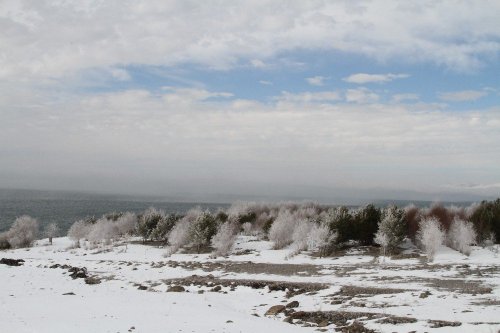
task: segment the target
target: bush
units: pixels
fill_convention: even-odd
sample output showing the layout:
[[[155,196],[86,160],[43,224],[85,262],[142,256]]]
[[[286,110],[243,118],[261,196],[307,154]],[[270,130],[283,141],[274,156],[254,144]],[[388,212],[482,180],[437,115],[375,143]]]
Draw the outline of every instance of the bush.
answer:
[[[175,214],[169,214],[161,219],[157,224],[155,228],[151,234],[151,238],[155,240],[164,241],[168,240],[167,239],[168,235],[174,226],[181,217],[179,215]]]
[[[30,247],[36,239],[38,234],[39,225],[37,220],[27,215],[22,216],[17,218],[14,223],[11,227],[7,234],[7,239],[11,247],[15,248],[26,247]]]
[[[75,242],[75,246],[80,247],[80,240],[86,238],[91,230],[92,226],[88,221],[84,220],[78,220],[72,225],[68,231],[68,237],[74,241]]]
[[[417,239],[426,252],[429,261],[433,261],[436,252],[443,243],[445,234],[439,221],[437,218],[428,218],[421,221],[419,230],[417,234]]]
[[[281,249],[289,245],[293,242],[293,233],[298,222],[294,215],[288,209],[284,209],[279,212],[277,217],[272,224],[269,230],[269,240],[274,242],[274,249]]]
[[[57,236],[59,232],[59,228],[57,224],[55,223],[51,223],[45,227],[44,232],[45,236],[49,239],[50,244],[52,244],[52,239]]]
[[[378,225],[381,219],[381,211],[373,205],[369,204],[357,212],[354,218],[355,224],[355,234],[353,238],[354,239],[359,241],[361,245],[372,245],[374,242],[375,233],[376,233],[378,229]]]
[[[214,254],[216,256],[225,256],[229,254],[233,246],[236,239],[237,234],[239,227],[236,223],[232,222],[226,222],[221,224],[220,224],[215,235],[213,237],[211,241],[212,245],[215,249]]]
[[[118,229],[118,231],[121,236],[130,235],[134,233],[136,231],[137,227],[137,217],[134,213],[128,212],[125,213],[120,215],[116,220],[116,225]]]
[[[10,243],[8,241],[8,232],[2,232],[4,233],[0,233],[0,250],[7,249],[11,248]]]
[[[455,219],[452,223],[447,238],[448,242],[448,246],[468,256],[471,252],[471,245],[476,244],[476,234],[473,227],[472,223],[465,221],[461,219]]]
[[[191,243],[196,249],[199,254],[201,249],[206,246],[210,245],[212,237],[216,234],[218,226],[217,222],[214,216],[210,214],[211,213],[207,211],[198,216],[198,218],[190,225],[189,232],[189,239]]]
[[[113,241],[119,237],[119,230],[117,226],[114,222],[103,217],[104,218],[99,219],[95,224],[91,226],[90,230],[87,236],[88,239],[94,246],[102,241],[106,244],[110,244],[112,239]]]
[[[181,218],[174,226],[169,233],[168,238],[169,248],[165,256],[169,256],[174,253],[175,253],[182,247],[189,243],[189,233],[191,225],[197,220],[199,216],[203,213],[199,207],[189,210],[184,217]]]
[[[403,241],[405,239],[407,227],[404,211],[400,209],[395,206],[390,206],[384,210],[382,219],[379,224],[377,233],[375,239],[376,243],[381,245],[392,254]]]
[[[473,224],[475,228],[477,235],[477,239],[479,243],[483,243],[491,238],[491,234],[500,235],[500,198],[493,201],[482,201],[480,205],[477,207],[470,217],[470,220]],[[500,243],[500,237],[497,236],[496,243]]]
[[[336,208],[330,209],[326,217],[326,222],[330,228],[331,232],[337,234],[335,245],[337,246],[355,238],[354,225],[353,218],[347,207],[342,206]]]
[[[314,223],[311,229],[307,238],[307,247],[309,251],[318,251],[321,257],[327,254],[328,249],[330,245],[336,242],[337,233],[331,233],[329,226],[324,223]]]
[[[140,216],[138,221],[137,230],[138,234],[142,237],[144,241],[152,239],[152,234],[159,222],[165,218],[165,214],[164,211],[155,209],[154,207],[150,207]]]
[[[299,222],[293,231],[292,236],[292,251],[290,255],[294,255],[298,254],[302,251],[307,250],[308,246],[308,237],[314,225],[314,223],[304,220]]]

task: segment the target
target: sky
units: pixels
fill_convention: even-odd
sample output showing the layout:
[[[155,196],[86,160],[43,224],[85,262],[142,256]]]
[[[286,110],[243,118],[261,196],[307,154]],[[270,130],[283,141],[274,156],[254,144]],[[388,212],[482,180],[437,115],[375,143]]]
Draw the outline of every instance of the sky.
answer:
[[[498,197],[500,192],[500,46],[499,1],[400,1],[378,0],[299,1],[287,0],[226,1],[0,0],[0,187],[73,190],[113,193],[181,196],[214,200],[222,198],[268,197],[323,200],[402,199],[448,200]]]

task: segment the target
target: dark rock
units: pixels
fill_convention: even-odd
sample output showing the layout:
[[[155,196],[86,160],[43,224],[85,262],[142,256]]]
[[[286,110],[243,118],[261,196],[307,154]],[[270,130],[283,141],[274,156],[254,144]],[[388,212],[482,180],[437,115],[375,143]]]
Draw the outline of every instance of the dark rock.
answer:
[[[430,320],[428,321],[431,325],[430,328],[438,328],[450,326],[453,327],[460,326],[463,324],[460,322],[454,322],[439,320]]]
[[[63,295],[75,295],[75,293],[73,292],[70,292],[66,293],[61,294]]]
[[[220,289],[222,289],[220,285],[218,285],[211,289],[212,292],[218,292],[222,290]]]
[[[3,258],[0,260],[0,264],[4,264],[10,266],[21,266],[25,261],[22,259],[15,259]]]
[[[430,295],[433,295],[428,291],[424,291],[426,292],[421,293],[419,297],[420,298],[426,298]]]
[[[88,277],[84,279],[85,283],[90,285],[99,284],[101,283],[101,280],[97,278],[93,277]]]
[[[138,290],[146,290],[149,288],[147,286],[139,285],[138,288]]]
[[[285,307],[288,308],[295,308],[299,306],[299,302],[297,301],[293,301],[287,304],[286,305]]]
[[[184,292],[185,290],[186,289],[182,286],[178,285],[174,286],[172,286],[168,288],[167,292]]]
[[[276,305],[271,307],[266,311],[265,315],[274,316],[284,311],[285,310],[285,306],[283,305]]]

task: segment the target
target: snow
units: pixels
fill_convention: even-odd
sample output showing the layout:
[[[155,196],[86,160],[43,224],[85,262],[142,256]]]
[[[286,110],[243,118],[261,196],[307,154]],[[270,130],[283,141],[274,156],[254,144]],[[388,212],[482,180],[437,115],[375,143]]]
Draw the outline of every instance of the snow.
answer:
[[[293,332],[314,332],[317,328],[315,324],[310,327],[285,323],[283,314],[273,317],[263,316],[270,306],[298,300],[300,311],[343,311],[366,312],[415,318],[415,323],[383,324],[375,320],[361,320],[366,327],[382,332],[434,331],[439,332],[497,332],[500,328],[500,261],[498,248],[473,247],[470,257],[443,246],[439,248],[433,262],[427,263],[425,257],[396,259],[376,257],[356,248],[339,257],[319,258],[303,253],[285,260],[290,254],[291,249],[273,250],[271,243],[252,236],[239,236],[233,253],[250,249],[248,254],[211,258],[210,254],[193,254],[179,253],[165,258],[166,249],[137,243],[123,242],[103,248],[71,248],[73,244],[67,237],[55,238],[52,246],[44,239],[31,248],[0,251],[0,258],[25,259],[24,265],[16,267],[0,265],[0,332],[7,332]],[[164,280],[195,276],[204,277],[210,275],[217,279],[236,281],[248,280],[284,281],[288,283],[324,283],[328,288],[312,293],[304,293],[287,298],[285,291],[272,291],[240,285],[233,288],[222,286],[221,292],[211,292],[211,287],[196,285],[185,286],[186,292],[167,292],[170,282]],[[81,279],[72,279],[65,268],[48,268],[55,263],[87,268],[89,273],[103,279],[100,284],[88,285]],[[340,294],[342,286],[399,289],[398,293],[358,294],[350,297]],[[459,321],[461,326],[432,328],[429,320]],[[463,293],[464,284],[482,288],[482,292]],[[269,271],[253,271],[249,262],[269,267]],[[326,329],[332,333],[337,324],[330,324]],[[335,297],[343,297],[342,302],[332,303]],[[145,286],[148,290],[139,290],[138,285]],[[426,290],[431,294],[421,297]],[[70,292],[76,295],[62,295]]]

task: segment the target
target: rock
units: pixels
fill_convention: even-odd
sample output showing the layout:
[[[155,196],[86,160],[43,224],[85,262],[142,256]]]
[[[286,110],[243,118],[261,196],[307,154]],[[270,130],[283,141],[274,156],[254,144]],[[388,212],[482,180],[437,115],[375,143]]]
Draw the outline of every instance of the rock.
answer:
[[[218,285],[211,289],[212,292],[217,292],[221,291],[221,287],[222,286]]]
[[[293,301],[287,304],[286,305],[285,307],[288,308],[295,308],[299,306],[299,302],[297,301]]]
[[[67,270],[71,273],[70,276],[71,277],[74,279],[79,278],[86,278],[87,276],[87,270],[85,267],[81,268],[76,267],[72,267]]]
[[[297,312],[290,314],[291,318],[296,319],[301,319],[307,316],[309,314],[303,311],[297,311]]]
[[[168,288],[167,292],[184,292],[185,290],[186,289],[182,286],[178,285],[174,286],[172,286]]]
[[[271,307],[266,311],[265,315],[274,316],[284,311],[285,310],[285,306],[283,305],[276,305]]]
[[[426,292],[421,293],[419,297],[420,298],[426,298],[430,295],[432,294],[428,291],[424,291]]]
[[[0,260],[0,264],[4,264],[10,266],[21,266],[25,261],[22,259],[15,259],[3,258]]]
[[[75,295],[75,293],[73,292],[70,292],[66,293],[61,294],[63,295]]]
[[[319,322],[317,326],[320,327],[325,327],[329,325],[329,324],[328,320],[324,320],[320,322],[320,324]]]
[[[61,266],[58,264],[54,264],[49,267],[49,268],[53,269],[58,268]]]
[[[292,317],[287,317],[282,321],[288,323],[293,324],[293,320]]]
[[[138,288],[138,290],[146,290],[149,288],[147,286],[139,285]]]
[[[97,278],[93,277],[88,277],[84,279],[85,283],[90,285],[99,284],[101,283],[101,280]]]
[[[227,320],[226,323],[233,323],[233,321],[231,320]]]

